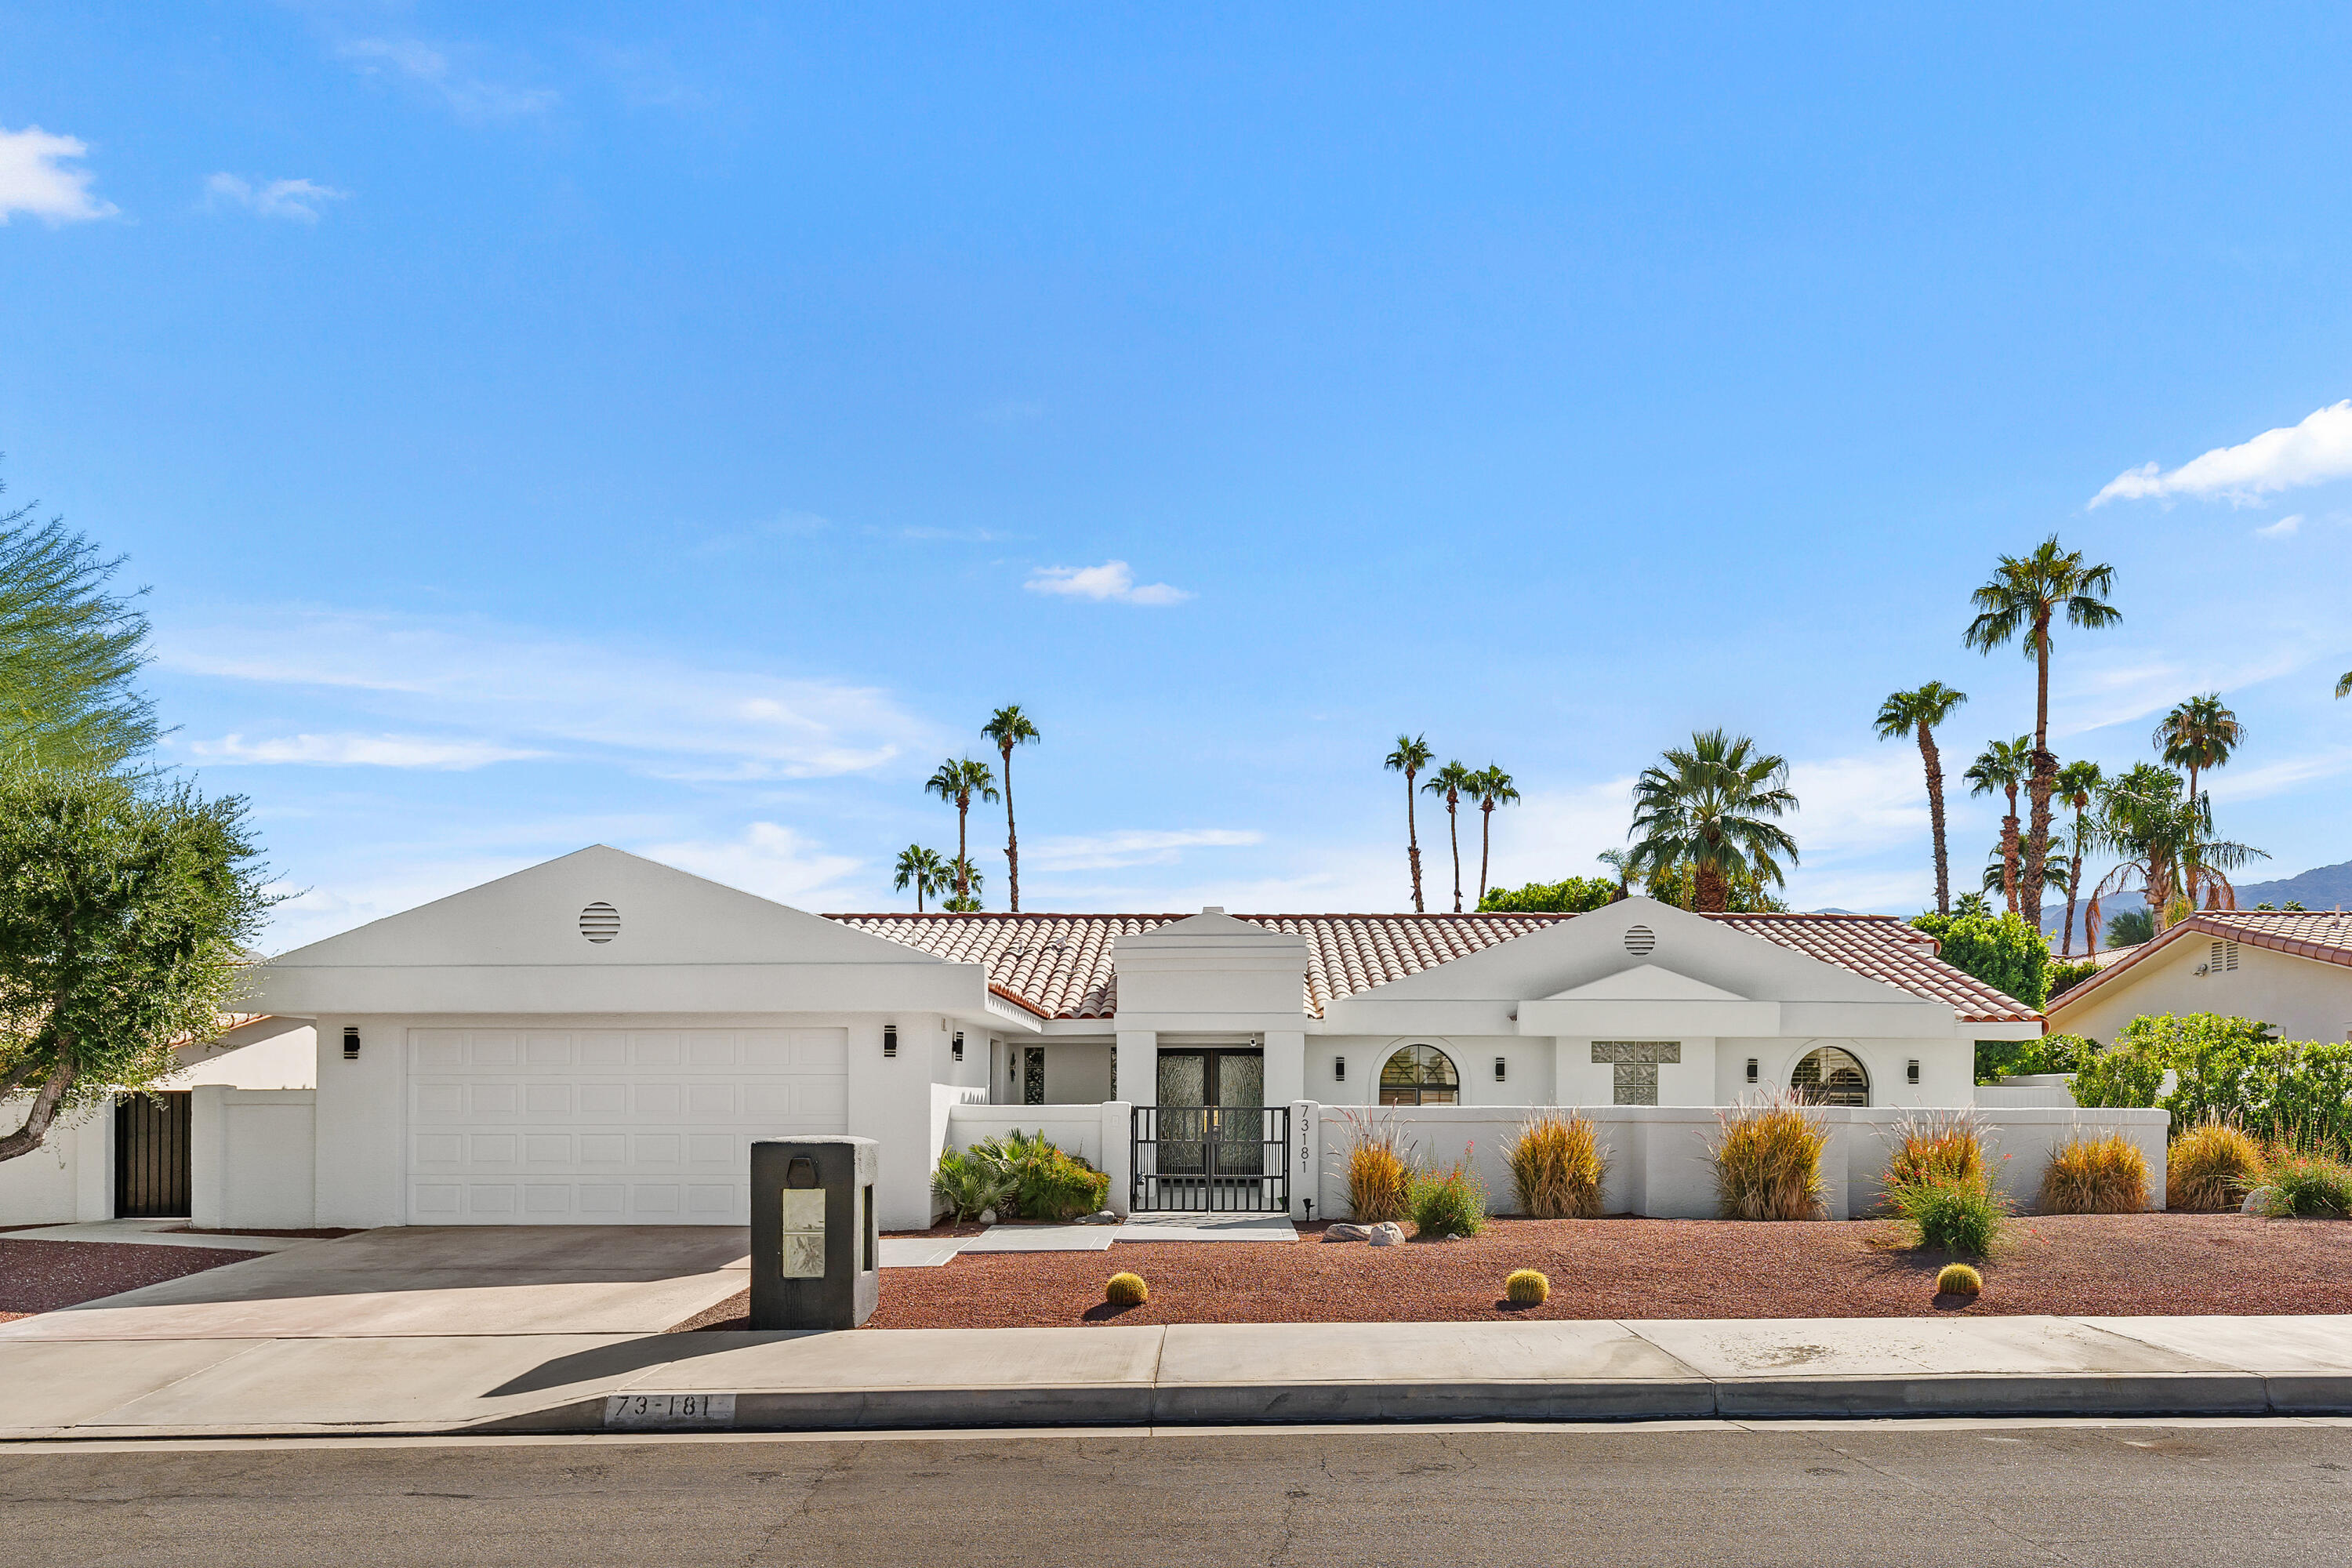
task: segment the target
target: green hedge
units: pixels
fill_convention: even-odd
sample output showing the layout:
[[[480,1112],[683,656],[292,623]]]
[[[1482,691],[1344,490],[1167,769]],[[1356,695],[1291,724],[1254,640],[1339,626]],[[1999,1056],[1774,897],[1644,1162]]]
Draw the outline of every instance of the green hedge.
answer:
[[[1616,884],[1605,879],[1571,877],[1549,885],[1532,881],[1517,889],[1490,887],[1478,904],[1479,912],[1588,912],[1610,903],[1616,894]]]
[[[2081,1107],[2161,1107],[2170,1112],[2175,1132],[2210,1119],[2231,1119],[2256,1139],[2302,1147],[2352,1152],[2352,1042],[2280,1042],[2261,1021],[2209,1014],[2142,1016],[2126,1027],[2113,1047],[2091,1058],[2076,1074],[2073,1094]],[[2171,1093],[2161,1092],[2167,1069],[2179,1074]]]
[[[2016,914],[2005,912],[1997,918],[1980,915],[1945,916],[1929,913],[1915,918],[1909,924],[1938,939],[1942,959],[2032,1008],[2040,1009],[2049,994],[2053,964],[2046,937]]]

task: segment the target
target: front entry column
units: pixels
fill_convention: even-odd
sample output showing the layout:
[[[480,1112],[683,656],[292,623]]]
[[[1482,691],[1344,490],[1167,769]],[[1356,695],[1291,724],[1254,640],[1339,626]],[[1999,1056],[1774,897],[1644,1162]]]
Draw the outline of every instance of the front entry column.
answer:
[[[1113,1098],[1133,1104],[1151,1105],[1159,1102],[1158,1046],[1156,1030],[1118,1030],[1114,1047],[1114,1075]]]
[[[1264,1085],[1262,1100],[1265,1106],[1282,1106],[1306,1098],[1305,1035],[1303,1031],[1269,1031],[1263,1034]]]

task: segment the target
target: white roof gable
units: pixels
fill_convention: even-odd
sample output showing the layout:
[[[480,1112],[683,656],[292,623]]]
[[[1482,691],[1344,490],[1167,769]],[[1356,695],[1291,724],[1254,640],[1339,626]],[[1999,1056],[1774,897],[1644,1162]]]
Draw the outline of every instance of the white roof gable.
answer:
[[[1546,1001],[1603,1000],[1742,1001],[1749,999],[1655,964],[1642,963],[1600,979],[1558,992]]]

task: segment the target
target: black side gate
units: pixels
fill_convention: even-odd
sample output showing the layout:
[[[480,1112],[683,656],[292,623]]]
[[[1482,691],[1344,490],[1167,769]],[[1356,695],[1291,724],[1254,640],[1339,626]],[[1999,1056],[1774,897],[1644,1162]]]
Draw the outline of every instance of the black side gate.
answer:
[[[1286,1107],[1138,1106],[1132,1108],[1131,1207],[1136,1212],[1288,1212],[1289,1204],[1290,1110]]]
[[[192,1094],[186,1090],[121,1095],[115,1105],[115,1216],[123,1218],[184,1217],[191,1215],[191,1142]]]

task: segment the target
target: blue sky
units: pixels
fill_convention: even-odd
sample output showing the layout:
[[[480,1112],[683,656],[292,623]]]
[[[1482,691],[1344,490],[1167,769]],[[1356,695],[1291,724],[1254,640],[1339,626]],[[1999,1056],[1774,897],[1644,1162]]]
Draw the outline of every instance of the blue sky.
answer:
[[[1024,8],[0,5],[0,478],[118,550],[150,595],[171,762],[248,797],[289,889],[272,942],[303,941],[600,839],[814,909],[900,908],[887,868],[908,841],[952,849],[954,820],[919,784],[1003,701],[1024,703],[1046,736],[1015,762],[1029,909],[1403,909],[1402,785],[1379,762],[1399,730],[1516,776],[1528,799],[1496,816],[1496,880],[1580,874],[1624,832],[1631,775],[1694,726],[1729,725],[1789,755],[1802,802],[1794,904],[1911,912],[1931,895],[1917,756],[1868,728],[1885,692],[1937,677],[1972,693],[1946,738],[1953,763],[2031,724],[2030,666],[1961,649],[1969,588],[2051,531],[2116,567],[2120,627],[2061,643],[2055,701],[2061,754],[2133,762],[2163,707],[2219,688],[2252,733],[2214,789],[2224,825],[2285,872],[2351,858],[2352,705],[2329,696],[2352,658],[2352,188],[2343,163],[2352,26],[2339,8],[1984,7],[1959,18],[1822,7],[1798,20],[1742,8]],[[1955,864],[1979,866],[1998,814],[1965,800],[1954,813]],[[1002,907],[1001,817],[974,817],[991,907]],[[1444,880],[1443,822],[1423,808],[1424,852]]]

